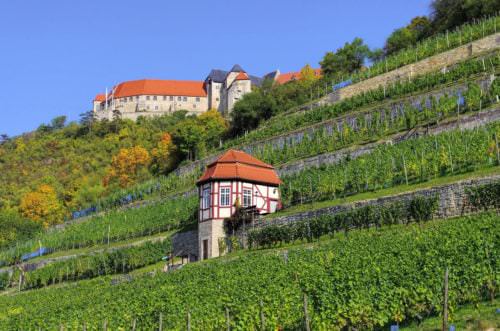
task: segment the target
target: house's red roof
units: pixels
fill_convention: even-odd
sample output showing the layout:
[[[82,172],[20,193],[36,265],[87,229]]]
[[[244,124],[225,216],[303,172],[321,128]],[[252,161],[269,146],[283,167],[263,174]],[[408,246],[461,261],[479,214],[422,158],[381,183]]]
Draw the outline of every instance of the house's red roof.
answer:
[[[281,74],[277,77],[276,82],[280,84],[283,84],[293,80],[297,80],[301,78],[301,76],[300,71],[298,72],[290,72]],[[319,69],[313,69],[314,71],[315,76],[319,77],[320,75],[321,77],[321,69],[317,68]]]
[[[278,185],[282,183],[273,167],[241,151],[233,150],[229,150],[220,157],[214,162],[208,165],[207,169],[197,182],[198,185],[207,181],[214,180],[223,180],[236,179],[272,185]]]
[[[160,80],[144,79],[142,80],[129,81],[118,84],[114,90],[114,98],[118,98],[141,95],[157,95],[180,96],[206,97],[207,93],[205,89],[203,81],[190,81],[168,80]]]
[[[106,96],[104,95],[106,94],[98,94],[94,99],[94,101],[102,102],[105,101]]]
[[[248,75],[244,72],[241,72],[236,76],[235,80],[249,80],[249,79]]]

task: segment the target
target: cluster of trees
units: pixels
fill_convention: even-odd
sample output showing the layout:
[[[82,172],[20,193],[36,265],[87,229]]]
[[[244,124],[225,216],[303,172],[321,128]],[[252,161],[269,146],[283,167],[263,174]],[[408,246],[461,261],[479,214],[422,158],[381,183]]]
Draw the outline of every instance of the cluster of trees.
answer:
[[[36,131],[11,138],[3,136],[0,145],[0,212],[16,213],[18,217],[10,218],[10,223],[24,224],[25,219],[34,221],[42,227],[60,223],[69,216],[69,212],[109,195],[121,188],[125,188],[171,171],[183,160],[203,157],[209,149],[219,145],[221,137],[225,135],[228,127],[226,120],[214,109],[197,117],[188,115],[186,111],[179,111],[169,115],[151,118],[142,117],[135,122],[117,117],[112,120],[97,121],[91,112],[83,114],[80,123],[71,122],[67,124],[64,116],[57,117],[48,124],[40,126]],[[0,241],[4,240],[9,241],[16,237],[17,226],[11,226],[13,233],[0,233]]]

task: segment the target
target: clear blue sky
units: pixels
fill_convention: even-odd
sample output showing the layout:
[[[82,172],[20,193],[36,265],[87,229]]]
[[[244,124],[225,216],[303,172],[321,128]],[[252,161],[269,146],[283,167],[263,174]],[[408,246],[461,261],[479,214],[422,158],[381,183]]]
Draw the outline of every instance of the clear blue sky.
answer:
[[[123,80],[147,78],[203,80],[211,68],[229,69],[236,62],[251,74],[262,75],[277,68],[284,72],[300,69],[306,62],[316,67],[326,51],[334,50],[357,36],[361,37],[372,47],[381,47],[386,37],[395,29],[407,23],[413,16],[428,14],[430,0],[252,0],[248,1],[222,0],[203,1],[131,0],[26,0],[22,1],[1,1],[0,8],[0,132],[15,135],[31,130],[59,115],[67,115],[70,120],[77,120],[80,113],[91,109],[91,101],[95,94]]]

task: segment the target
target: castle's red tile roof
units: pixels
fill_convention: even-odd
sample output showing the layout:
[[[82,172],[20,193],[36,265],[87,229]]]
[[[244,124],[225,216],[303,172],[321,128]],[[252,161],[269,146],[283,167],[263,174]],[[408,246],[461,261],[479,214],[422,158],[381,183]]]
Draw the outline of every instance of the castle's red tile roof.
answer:
[[[226,180],[235,179],[272,185],[278,185],[282,183],[273,167],[259,160],[244,152],[235,150],[229,150],[220,157],[214,162],[208,165],[207,169],[197,182],[198,185],[211,180]]]
[[[299,70],[298,72],[290,72],[281,74],[277,77],[276,82],[280,84],[283,84],[293,80],[297,80],[301,78],[301,74]],[[313,69],[314,71],[315,76],[320,77],[321,75],[321,69],[317,68],[319,69]]]
[[[127,81],[117,85],[114,90],[114,98],[118,98],[141,95],[157,95],[180,96],[205,97],[207,96],[203,81],[191,81],[169,80],[164,80],[142,79],[144,80]]]
[[[235,80],[249,80],[249,79],[248,75],[244,72],[241,72],[236,76]]]
[[[106,96],[104,95],[106,94],[97,94],[94,99],[94,101],[102,102],[105,101]]]

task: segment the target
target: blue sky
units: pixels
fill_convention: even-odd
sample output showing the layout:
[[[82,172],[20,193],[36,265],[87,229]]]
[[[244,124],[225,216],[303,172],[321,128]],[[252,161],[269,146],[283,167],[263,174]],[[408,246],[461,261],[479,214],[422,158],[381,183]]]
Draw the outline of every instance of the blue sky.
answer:
[[[335,50],[358,35],[372,47],[382,47],[386,37],[395,29],[407,23],[414,16],[428,14],[430,0],[307,0],[198,1],[192,0],[175,1],[159,0],[123,1],[107,0],[25,0],[21,1],[1,1],[0,10],[0,132],[15,135],[31,130],[59,115],[67,115],[69,120],[78,120],[79,114],[90,109],[93,96],[120,81],[146,78],[203,80],[211,68],[229,69],[236,62],[251,74],[261,75],[278,68],[283,72],[297,70],[307,63],[316,67],[326,51]]]

